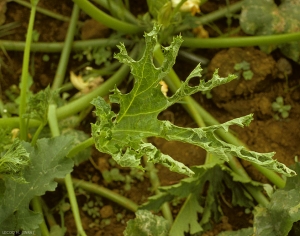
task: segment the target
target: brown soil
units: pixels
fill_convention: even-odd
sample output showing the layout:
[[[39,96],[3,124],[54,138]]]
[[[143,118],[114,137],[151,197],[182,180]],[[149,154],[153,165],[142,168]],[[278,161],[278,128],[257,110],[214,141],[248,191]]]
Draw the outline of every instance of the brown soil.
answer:
[[[207,77],[211,76],[215,69],[219,67],[219,75],[223,77],[236,72],[233,68],[236,63],[247,61],[254,75],[251,80],[246,80],[242,77],[225,85],[218,87],[212,91],[213,99],[209,100],[203,94],[197,94],[193,97],[215,117],[222,122],[252,113],[254,114],[254,120],[249,127],[242,129],[233,126],[234,133],[252,150],[260,152],[276,152],[275,159],[289,166],[294,163],[294,157],[300,155],[300,149],[299,142],[300,138],[299,121],[300,112],[299,65],[287,59],[293,73],[282,79],[282,74],[288,66],[282,68],[278,62],[283,56],[277,51],[271,55],[267,55],[255,48],[234,48],[224,50],[198,50],[200,55],[208,55],[211,61],[207,69]],[[138,204],[145,202],[148,196],[152,195],[151,185],[147,176],[142,180],[134,179],[130,191],[126,191],[122,182],[105,183],[102,176],[103,171],[113,168],[109,161],[110,157],[95,150],[92,155],[92,161],[86,161],[74,169],[73,177],[90,181],[106,187],[129,198]],[[99,224],[82,209],[88,198],[95,199],[95,195],[88,196],[78,192],[78,198],[83,226],[88,235],[97,235],[114,236],[121,235],[129,219],[134,218],[134,213],[128,211],[110,201],[103,198],[101,207],[99,211],[102,219]],[[205,152],[201,149],[191,145],[175,142],[168,142],[162,139],[152,138],[151,142],[163,152],[184,163],[188,166],[204,164]],[[46,87],[53,79],[59,58],[59,54],[49,54],[51,60],[47,62],[42,60],[43,53],[33,53],[34,73],[32,90],[36,92]],[[37,13],[36,18],[35,28],[40,34],[39,41],[46,42],[63,41],[65,36],[68,24]],[[215,235],[221,231],[230,229],[234,230],[244,227],[251,226],[252,218],[244,213],[244,209],[238,208],[229,208],[224,202],[222,208],[225,215],[212,231],[205,235]],[[13,84],[18,85],[21,71],[23,53],[8,51],[9,59],[1,51],[1,58],[8,67],[2,67],[1,87],[3,92]],[[17,21],[22,24],[14,34],[4,37],[4,39],[24,41],[28,22],[29,9],[12,2],[7,3],[6,23]],[[195,123],[179,104],[161,114],[159,119],[168,119],[180,126],[195,127]],[[73,4],[71,0],[65,1],[52,0],[54,1],[41,0],[39,6],[70,17]],[[290,104],[292,108],[287,119],[276,120],[272,117],[276,114],[271,110],[271,103],[279,96],[283,96],[285,104]],[[82,12],[80,19],[87,27],[83,28],[81,38],[95,38],[108,34],[106,29],[101,35],[94,31],[95,27],[100,31],[102,26],[96,25]],[[183,176],[169,171],[161,166],[157,166],[159,177],[163,186],[178,183]],[[76,229],[73,216],[70,209],[66,209],[64,217],[68,235],[76,235]],[[46,195],[45,200],[53,208],[63,198],[63,187],[59,187],[59,191]],[[174,68],[182,78],[185,78],[194,67],[184,62],[178,61]],[[242,162],[251,177],[255,180],[266,182],[268,181],[248,163]],[[135,14],[146,11],[144,5],[140,2],[134,10]],[[78,63],[71,60],[68,69],[76,67]],[[120,168],[120,172],[125,174],[130,171],[125,168]],[[124,215],[123,220],[117,220],[117,213]],[[174,206],[172,210],[175,216],[179,208]],[[58,211],[54,214],[60,223]],[[211,7],[214,11],[217,6],[215,2]],[[89,33],[89,25],[94,25]],[[131,1],[133,7],[137,2]],[[105,225],[108,218],[110,223]]]

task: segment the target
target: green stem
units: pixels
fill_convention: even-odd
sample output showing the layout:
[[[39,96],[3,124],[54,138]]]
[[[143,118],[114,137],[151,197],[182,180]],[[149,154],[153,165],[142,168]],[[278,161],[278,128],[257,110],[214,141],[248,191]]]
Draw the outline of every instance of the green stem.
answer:
[[[73,178],[72,181],[74,185],[75,186],[83,189],[84,190],[97,194],[110,200],[129,210],[134,212],[138,210],[138,205],[129,199],[118,194],[108,189],[103,187],[96,184]],[[59,183],[63,183],[63,179],[57,179],[55,180]]]
[[[48,10],[37,6],[36,9],[36,11],[45,15],[53,18],[59,20],[68,22],[69,20],[70,22],[70,18],[54,12]],[[31,4],[25,1],[21,0],[10,0],[11,2],[15,2],[21,5],[26,7],[31,8]]]
[[[29,68],[30,52],[30,47],[32,40],[32,33],[33,29],[36,10],[36,5],[32,4],[27,32],[26,39],[25,48],[24,52],[22,69],[21,82],[20,107],[19,105],[20,126],[20,138],[24,140],[26,140],[27,134],[26,119],[22,117],[26,111],[26,103],[27,91],[28,81],[29,71],[28,73]]]
[[[34,146],[35,145],[39,135],[43,128],[44,128],[45,124],[41,123],[40,124],[38,127],[38,128],[35,133],[32,139],[31,144]]]
[[[39,202],[39,197],[37,196],[35,196],[31,201],[32,206],[34,211],[39,213],[43,214],[43,212],[40,201]],[[43,219],[42,224],[41,222],[39,226],[41,231],[42,236],[50,236],[50,234],[46,224],[44,220]]]
[[[114,88],[114,86],[116,86],[121,83],[122,80],[125,79],[128,74],[130,70],[128,66],[124,64],[123,64],[118,71],[114,74],[106,81],[100,86],[88,94],[57,109],[57,115],[58,119],[62,119],[77,113],[88,106],[93,99],[94,98],[98,96],[104,96],[108,94],[110,90]],[[138,52],[138,46],[140,45],[136,45],[130,54],[131,58],[135,58]]]
[[[67,174],[64,180],[67,190],[69,199],[74,217],[75,222],[77,230],[79,235],[86,236],[86,234],[82,226],[80,215],[80,211],[79,210],[75,192],[73,186],[72,179],[70,174]],[[60,135],[60,129],[59,131],[58,121],[56,113],[56,105],[52,104],[49,105],[48,114],[48,123],[53,137],[56,137]]]
[[[12,128],[15,128],[20,126],[20,120],[22,120],[18,117],[11,117],[7,118],[0,118],[0,126],[4,126]],[[28,127],[35,127],[39,126],[41,122],[37,120],[30,119],[28,125]]]
[[[198,25],[203,25],[214,21],[219,19],[223,17],[227,14],[229,13],[233,13],[239,11],[244,3],[244,1],[240,1],[238,2],[233,4],[229,6],[218,10],[208,14],[204,15],[200,17],[194,17],[194,22]],[[191,26],[186,24],[182,26],[179,26],[176,30],[176,34],[185,30],[187,30],[191,29]]]
[[[126,45],[130,45],[133,41],[126,39],[121,38],[123,39],[96,39],[90,40],[74,41],[71,46],[73,51],[79,50],[83,50],[89,47],[99,47],[108,46],[113,47],[121,42],[122,42]],[[31,44],[30,51],[34,52],[57,53],[62,51],[64,47],[64,42],[47,42],[43,43],[37,42]],[[6,50],[13,51],[24,51],[26,42],[17,41],[1,40],[0,41],[0,47],[2,47]]]
[[[148,162],[147,159],[148,158],[144,156],[143,159],[146,166],[146,170],[147,170],[149,174],[149,178],[153,189],[154,190],[156,195],[157,195],[161,192],[159,190],[160,182],[159,178],[157,174],[157,170],[152,162]],[[166,219],[172,224],[173,222],[173,218],[172,213],[169,204],[167,202],[163,204],[161,210],[164,217]]]
[[[138,22],[135,16],[126,8],[117,4],[113,1],[101,0],[94,0],[92,1],[100,5],[108,10],[110,10],[111,13],[115,13],[117,16],[121,14],[122,17],[129,22],[134,23],[132,24],[137,24]],[[122,18],[121,20],[123,20]]]
[[[72,179],[70,174],[67,174],[65,178],[65,183],[67,190],[69,199],[74,217],[77,229],[79,235],[86,236],[86,234],[82,226],[80,215],[80,211],[79,210],[75,192],[73,185]]]
[[[51,89],[54,90],[60,88],[63,83],[67,66],[68,63],[71,50],[71,46],[73,42],[74,36],[76,30],[76,26],[79,15],[79,8],[75,2],[73,9],[71,17],[71,21],[70,21],[66,37],[63,50],[60,59],[58,66],[53,83]]]
[[[49,209],[47,205],[44,201],[43,198],[40,197],[39,199],[44,213],[46,219],[50,229],[54,226],[57,225],[56,221],[54,217]]]
[[[72,158],[73,157],[78,153],[83,150],[93,145],[94,144],[94,140],[93,137],[90,138],[82,142],[71,149],[67,156],[68,158]]]
[[[280,44],[286,43],[294,41],[300,41],[300,33],[298,32],[296,33],[292,33],[272,35],[262,36],[249,36],[241,37],[219,38],[211,38],[205,39],[197,38],[183,37],[184,41],[181,46],[192,48],[217,48],[238,47],[261,46],[265,45]]]
[[[94,19],[100,22],[110,28],[120,32],[131,34],[141,33],[143,30],[141,27],[121,21],[117,19],[110,16],[99,9],[87,0],[73,0],[81,9]]]

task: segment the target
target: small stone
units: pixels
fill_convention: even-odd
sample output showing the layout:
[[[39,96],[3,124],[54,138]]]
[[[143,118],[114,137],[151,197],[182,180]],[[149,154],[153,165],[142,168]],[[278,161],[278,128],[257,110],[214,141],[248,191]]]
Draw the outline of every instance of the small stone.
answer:
[[[102,173],[107,170],[109,170],[109,164],[106,158],[100,157],[97,162],[98,167],[101,173]]]
[[[101,217],[105,219],[110,217],[114,214],[113,209],[111,205],[107,205],[105,206],[100,209],[100,213]]]

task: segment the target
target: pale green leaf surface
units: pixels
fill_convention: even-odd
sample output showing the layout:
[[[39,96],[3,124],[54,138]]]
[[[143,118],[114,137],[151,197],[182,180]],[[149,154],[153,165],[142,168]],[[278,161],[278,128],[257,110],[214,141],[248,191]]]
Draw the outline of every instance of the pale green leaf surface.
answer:
[[[283,1],[279,6],[272,0],[268,1],[254,0],[245,0],[240,18],[240,23],[241,27],[245,33],[253,35],[268,35],[290,33],[299,32],[300,28],[300,1],[288,0]],[[261,49],[269,53],[273,50],[278,46],[283,53],[285,55],[295,61],[300,63],[300,41],[295,41],[289,43],[277,45],[261,46]]]
[[[24,171],[24,177],[28,183],[24,184],[18,183],[9,179],[5,180],[5,191],[0,197],[0,230],[34,230],[42,220],[41,216],[37,213],[32,212],[29,208],[29,203],[33,197],[44,195],[46,191],[54,191],[57,185],[53,178],[63,178],[67,174],[71,172],[73,167],[73,162],[71,159],[64,157],[68,154],[72,141],[72,137],[65,136],[62,136],[50,139],[39,139],[37,142],[35,147],[33,147],[28,143],[22,142],[24,147],[30,155],[30,164]]]
[[[257,207],[255,216],[254,221],[254,231],[256,235],[273,236],[277,236],[288,235],[288,232],[292,229],[293,223],[300,220],[300,176],[299,178],[300,170],[300,163],[296,163],[295,168],[298,175],[292,178],[288,178],[285,188],[277,190],[271,197],[270,204],[266,208],[262,207]]]
[[[199,85],[193,87],[189,85],[190,78],[201,77],[201,69],[200,65],[196,67],[172,97],[165,97],[161,91],[161,87],[159,83],[169,72],[173,65],[182,40],[180,36],[174,38],[170,46],[163,48],[164,56],[164,60],[161,67],[156,68],[153,63],[153,52],[154,48],[157,43],[157,35],[159,28],[157,25],[150,33],[145,34],[146,46],[143,57],[137,62],[128,56],[124,45],[119,46],[120,52],[115,57],[121,62],[129,65],[135,80],[133,88],[129,93],[123,94],[115,87],[114,94],[110,96],[110,101],[116,103],[120,103],[120,111],[116,115],[102,97],[98,97],[91,102],[96,108],[96,114],[99,119],[96,124],[92,124],[92,134],[95,141],[96,148],[100,151],[109,154],[122,166],[142,168],[140,164],[140,160],[143,155],[147,156],[149,161],[162,164],[171,170],[182,174],[191,175],[194,173],[183,164],[173,160],[170,156],[163,154],[158,150],[152,144],[144,143],[143,139],[154,136],[172,140],[180,141],[196,145],[216,155],[222,159],[228,161],[227,155],[230,154],[266,167],[287,175],[293,175],[294,173],[283,165],[272,159],[273,153],[268,153],[262,154],[229,144],[218,139],[214,133],[218,129],[223,129],[227,132],[230,125],[238,125],[242,127],[249,124],[252,119],[252,115],[234,119],[223,124],[202,128],[185,128],[176,126],[167,121],[161,121],[157,119],[158,114],[173,104],[179,101],[184,97],[200,91],[207,91],[217,86],[228,82],[236,78],[236,75],[231,75],[226,78],[222,78],[215,72],[212,79],[207,81],[200,80]]]
[[[127,226],[124,232],[124,236],[132,236],[136,235],[141,236],[166,236],[170,235],[168,234],[170,226],[169,222],[167,220],[160,216],[153,215],[150,211],[143,210],[139,210],[134,214],[136,214],[136,218],[127,222]]]
[[[228,231],[219,233],[217,236],[253,236],[253,228],[243,228],[243,229],[236,231]]]

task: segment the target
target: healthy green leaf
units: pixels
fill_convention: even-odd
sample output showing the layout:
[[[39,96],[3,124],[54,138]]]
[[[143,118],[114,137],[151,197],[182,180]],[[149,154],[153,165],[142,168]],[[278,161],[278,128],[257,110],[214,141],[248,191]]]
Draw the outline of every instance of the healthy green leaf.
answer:
[[[202,232],[210,228],[211,221],[218,222],[223,213],[220,207],[220,197],[224,192],[226,187],[232,191],[232,199],[231,204],[249,208],[254,206],[252,199],[246,192],[240,183],[231,170],[223,165],[211,165],[198,166],[193,168],[195,176],[183,179],[180,183],[170,186],[160,188],[161,194],[150,197],[148,202],[140,207],[140,209],[144,209],[158,211],[164,202],[172,200],[177,197],[182,198],[188,197],[186,201],[182,207],[170,230],[170,235],[184,235],[184,232],[188,232],[192,234]],[[253,184],[249,180],[238,178],[243,183]],[[199,213],[202,215],[201,220],[197,218]],[[202,196],[204,191],[206,196]]]
[[[7,177],[14,181],[15,181],[19,183],[26,183],[26,179],[23,178],[23,171],[25,167],[29,165],[29,154],[26,150],[21,144],[19,139],[15,139],[14,141],[6,153],[1,157],[0,158],[0,176],[4,177],[5,178]]]
[[[160,216],[153,215],[150,211],[143,210],[139,210],[134,214],[136,214],[136,218],[127,222],[127,226],[124,232],[124,235],[127,236],[139,235],[140,236],[166,236],[170,235],[168,234],[170,226],[169,222],[162,217]]]
[[[24,184],[8,179],[4,181],[0,181],[0,188],[1,192],[0,199],[0,230],[33,230],[37,228],[42,219],[41,215],[30,210],[28,205],[33,197],[44,195],[46,191],[54,191],[57,185],[53,178],[62,178],[72,171],[73,163],[71,159],[64,157],[68,154],[72,141],[72,137],[64,136],[60,136],[52,139],[39,139],[37,142],[35,147],[33,147],[28,143],[23,142],[22,144],[28,153],[30,153],[30,164],[24,171],[24,177],[28,183]]]
[[[128,56],[124,45],[119,46],[120,52],[115,56],[120,62],[128,64],[131,68],[131,72],[135,79],[133,89],[127,94],[123,94],[115,87],[114,94],[109,97],[111,102],[120,104],[120,111],[116,115],[102,97],[98,97],[91,102],[96,108],[96,114],[99,118],[96,124],[92,124],[92,134],[95,141],[96,148],[102,152],[110,154],[118,164],[122,166],[142,168],[140,164],[140,158],[144,155],[148,157],[148,161],[155,163],[159,163],[167,167],[172,171],[192,176],[193,172],[183,164],[174,160],[169,156],[162,153],[158,150],[152,144],[143,142],[143,139],[153,136],[161,137],[170,140],[180,141],[196,145],[203,148],[209,152],[213,153],[222,159],[228,161],[227,153],[266,167],[289,176],[295,173],[282,164],[272,159],[273,153],[268,153],[262,154],[252,151],[248,151],[242,147],[237,147],[219,140],[214,133],[218,129],[223,129],[227,132],[230,125],[238,125],[242,127],[249,124],[252,119],[252,115],[234,119],[223,124],[202,128],[184,128],[176,126],[168,121],[163,121],[157,120],[158,114],[165,109],[185,97],[200,91],[208,91],[217,86],[229,82],[237,77],[234,75],[230,75],[226,78],[220,78],[216,71],[210,81],[200,80],[199,85],[194,87],[189,86],[189,81],[195,77],[201,77],[201,69],[200,64],[195,68],[172,97],[165,97],[161,91],[159,82],[168,74],[173,65],[182,40],[180,36],[175,37],[173,41],[169,47],[163,47],[164,55],[164,60],[160,68],[156,68],[153,63],[153,50],[157,43],[157,35],[159,28],[156,24],[150,33],[145,34],[146,46],[143,57],[137,62]]]
[[[257,207],[254,220],[254,229],[255,235],[274,236],[278,236],[287,235],[292,228],[294,222],[300,221],[300,193],[299,195],[300,187],[300,163],[296,163],[295,168],[297,176],[287,179],[286,186],[282,189],[277,190],[271,197],[270,204],[266,207]]]
[[[244,0],[242,12],[240,18],[240,23],[241,27],[245,33],[253,35],[266,35],[281,34],[288,33],[299,32],[300,24],[300,2],[298,1],[289,0],[281,1],[281,3],[278,7],[274,1],[248,0]],[[261,49],[269,53],[273,50],[279,47],[283,54],[295,61],[300,63],[300,42],[298,41],[288,43],[279,45],[261,46]]]

